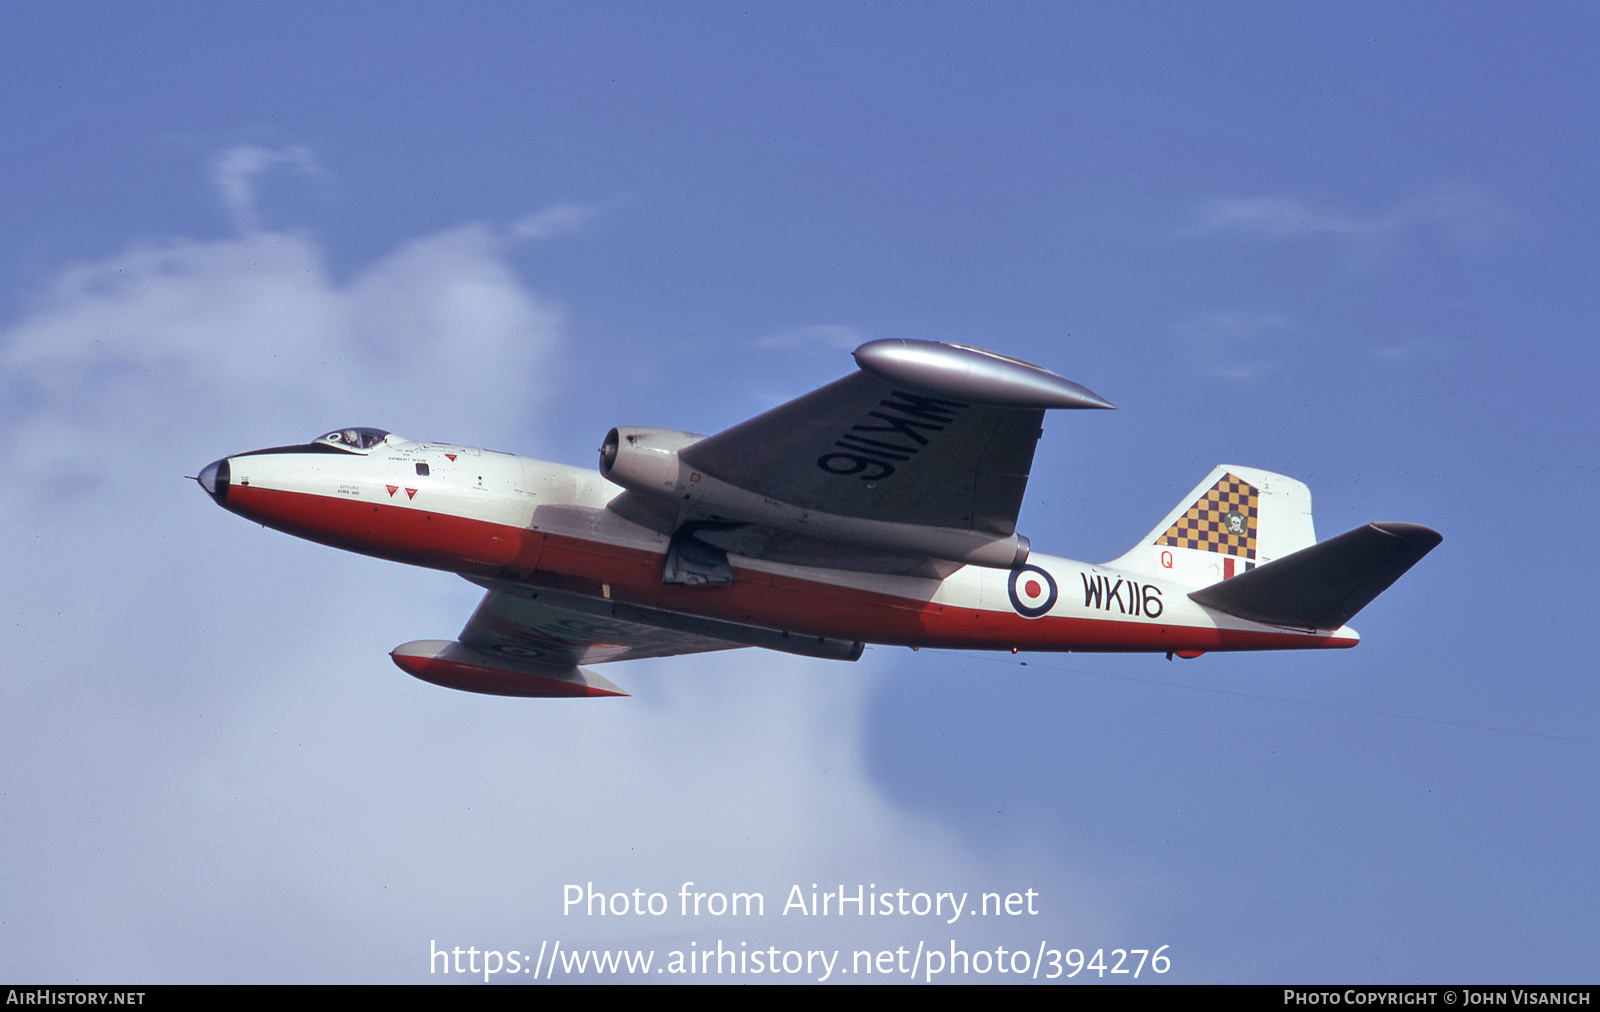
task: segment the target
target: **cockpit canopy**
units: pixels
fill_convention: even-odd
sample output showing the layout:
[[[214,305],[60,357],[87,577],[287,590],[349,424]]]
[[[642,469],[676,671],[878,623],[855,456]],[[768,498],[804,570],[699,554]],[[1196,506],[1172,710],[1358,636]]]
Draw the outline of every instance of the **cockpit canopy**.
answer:
[[[390,433],[386,430],[367,427],[351,427],[329,432],[319,437],[315,442],[329,444],[343,448],[359,450],[367,450],[379,445]]]

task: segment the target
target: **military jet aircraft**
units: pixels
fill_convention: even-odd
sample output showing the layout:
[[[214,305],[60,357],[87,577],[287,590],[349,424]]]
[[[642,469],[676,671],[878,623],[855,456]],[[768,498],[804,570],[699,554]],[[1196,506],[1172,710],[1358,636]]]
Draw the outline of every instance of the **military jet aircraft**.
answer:
[[[1245,466],[1219,465],[1123,557],[1098,565],[1039,555],[1015,527],[1046,409],[1111,409],[1095,392],[1035,365],[979,348],[909,340],[879,340],[856,349],[857,372],[712,436],[621,425],[604,437],[597,472],[484,449],[409,440],[373,427],[334,430],[306,444],[250,451],[208,464],[197,481],[222,507],[266,526],[330,546],[459,574],[488,591],[456,640],[406,642],[390,655],[403,670],[440,686],[506,696],[601,696],[627,693],[581,665],[754,646],[821,658],[855,660],[866,643],[992,650],[1153,652],[1189,658],[1213,651],[1351,647],[1360,639],[1345,623],[1443,539],[1425,526],[1376,522],[1319,543],[1314,533],[1309,489],[1296,479]]]

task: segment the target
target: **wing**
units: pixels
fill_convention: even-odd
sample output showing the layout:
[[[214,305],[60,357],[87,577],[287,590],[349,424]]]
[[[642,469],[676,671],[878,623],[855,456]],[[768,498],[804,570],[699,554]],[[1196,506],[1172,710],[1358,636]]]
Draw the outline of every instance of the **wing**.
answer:
[[[845,518],[969,531],[1000,537],[1013,535],[1045,409],[1113,406],[1084,387],[1026,362],[963,346],[910,341],[877,341],[862,346],[854,354],[862,370],[686,448],[679,454],[687,464],[725,483],[777,502]]]
[[[734,649],[744,644],[620,618],[610,613],[613,603],[538,591],[535,597],[490,590],[463,629],[458,641],[476,650],[496,656],[566,666]],[[569,606],[564,608],[551,603],[552,598]]]
[[[787,632],[506,583],[488,592],[455,641],[416,641],[399,646],[390,654],[396,664],[414,676],[443,686],[487,694],[535,697],[625,695],[615,684],[579,665],[759,646],[808,656],[854,660],[862,654],[862,643],[791,635]]]

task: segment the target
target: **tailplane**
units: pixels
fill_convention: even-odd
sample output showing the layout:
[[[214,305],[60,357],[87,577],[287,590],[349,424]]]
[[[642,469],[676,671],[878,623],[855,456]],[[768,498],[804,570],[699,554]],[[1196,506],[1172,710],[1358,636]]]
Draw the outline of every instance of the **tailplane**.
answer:
[[[1424,526],[1401,523],[1371,523],[1234,577],[1187,595],[1202,605],[1251,621],[1310,629],[1338,629],[1442,541],[1442,535]]]
[[[1206,587],[1316,544],[1310,492],[1304,483],[1277,473],[1234,465],[1219,465],[1128,553],[1106,565],[1116,569],[1157,576],[1193,587]]]

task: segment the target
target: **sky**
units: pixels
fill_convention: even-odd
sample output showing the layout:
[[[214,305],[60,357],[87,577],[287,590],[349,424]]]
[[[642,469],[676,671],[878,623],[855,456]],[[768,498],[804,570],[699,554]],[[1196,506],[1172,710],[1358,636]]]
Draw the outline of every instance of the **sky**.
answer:
[[[875,973],[872,982],[1030,981],[1040,952],[1059,951],[1060,982],[1571,983],[1595,979],[1600,702],[1587,630],[1595,609],[1597,155],[1593,7],[1472,4],[606,4],[126,6],[15,2],[0,16],[0,538],[0,979],[43,982],[531,982],[533,974],[441,972],[431,952],[645,951],[844,952],[983,950],[1027,953],[1028,972]],[[247,524],[184,480],[213,459],[354,424],[591,467],[603,432],[624,423],[712,433],[851,371],[851,347],[876,338],[961,341],[1041,363],[1118,404],[1119,410],[1048,416],[1019,526],[1039,552],[1096,562],[1120,556],[1218,462],[1279,470],[1311,485],[1321,538],[1379,519],[1431,525],[1445,542],[1352,623],[1365,637],[1354,651],[1204,656],[997,655],[872,647],[855,665],[746,651],[606,666],[629,699],[543,702],[458,694],[406,677],[385,655],[405,640],[453,637],[480,594],[459,578],[337,552]],[[1036,912],[983,916],[810,916],[784,906],[816,890],[1023,895]],[[1166,972],[1067,974],[1072,955],[1165,948]],[[590,883],[598,893],[663,894],[669,913],[584,914],[563,901]],[[683,890],[763,895],[762,917],[678,913]],[[807,981],[810,968],[710,980]],[[561,972],[558,981],[691,979]]]

